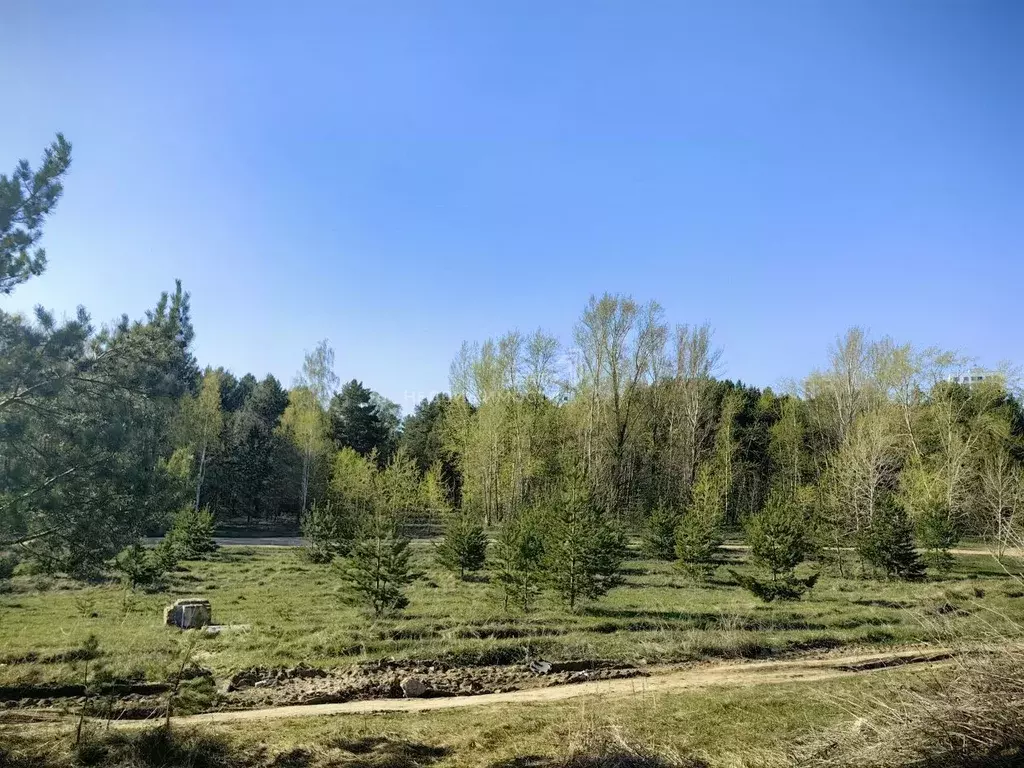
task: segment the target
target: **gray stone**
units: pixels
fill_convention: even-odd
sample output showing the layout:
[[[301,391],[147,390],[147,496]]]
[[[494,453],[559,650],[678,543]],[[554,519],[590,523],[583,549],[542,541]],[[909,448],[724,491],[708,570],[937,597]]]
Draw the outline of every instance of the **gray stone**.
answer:
[[[405,697],[409,698],[425,696],[429,690],[426,684],[420,679],[413,677],[407,677],[401,681],[400,686]]]
[[[212,623],[212,610],[209,600],[192,598],[179,600],[164,609],[164,623],[168,626],[172,626],[182,629],[192,629],[204,627]]]
[[[539,660],[530,661],[529,667],[531,672],[540,675],[550,674],[552,666],[550,662]]]

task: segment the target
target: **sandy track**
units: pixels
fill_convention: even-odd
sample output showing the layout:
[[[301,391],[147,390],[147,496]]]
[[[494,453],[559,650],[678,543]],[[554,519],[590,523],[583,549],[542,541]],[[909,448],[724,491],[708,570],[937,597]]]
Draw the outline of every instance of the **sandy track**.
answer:
[[[953,655],[944,648],[896,652],[864,654],[818,659],[720,664],[667,672],[642,678],[598,681],[554,687],[482,695],[415,699],[364,700],[341,703],[287,706],[251,710],[207,713],[174,718],[174,722],[187,725],[213,724],[335,715],[393,712],[421,712],[445,709],[556,701],[589,696],[625,696],[691,690],[717,686],[751,686],[827,680],[894,669],[933,667],[949,662]],[[111,724],[117,727],[136,727],[145,725],[147,721],[122,721]]]

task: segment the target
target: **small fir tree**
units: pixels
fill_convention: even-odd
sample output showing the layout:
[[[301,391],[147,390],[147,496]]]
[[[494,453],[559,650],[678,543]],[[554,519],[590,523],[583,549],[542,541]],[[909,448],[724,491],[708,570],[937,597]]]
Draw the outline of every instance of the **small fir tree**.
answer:
[[[803,510],[793,498],[774,491],[769,497],[763,510],[750,519],[746,529],[747,539],[754,562],[771,572],[773,582],[792,577],[796,566],[805,560],[812,547],[807,522]]]
[[[861,558],[870,566],[885,573],[888,577],[909,580],[918,580],[924,577],[923,566],[914,546],[914,534],[912,522],[903,507],[888,499],[877,506],[871,523],[863,528],[857,537],[856,546]]]
[[[146,550],[141,543],[136,542],[120,552],[115,559],[114,566],[120,574],[125,585],[133,589],[151,586],[158,582],[163,573],[158,556],[152,552]]]
[[[505,611],[512,602],[517,605],[526,613],[530,611],[540,591],[544,554],[544,545],[536,513],[526,512],[521,515],[519,519],[507,521],[502,527],[495,545],[495,560],[492,580],[502,591]]]
[[[691,492],[691,501],[683,515],[676,530],[675,545],[676,555],[684,568],[706,579],[715,568],[717,553],[723,541],[722,527],[723,519],[723,494],[711,467],[705,464],[700,470]]]
[[[378,505],[361,527],[349,556],[345,560],[344,575],[349,601],[369,607],[376,617],[406,607],[409,601],[403,592],[414,578],[409,569],[409,540],[399,534],[393,515]]]
[[[621,564],[626,549],[623,535],[612,526],[586,493],[582,482],[571,481],[554,506],[545,516],[545,535],[544,558],[546,581],[572,610],[580,598],[593,599],[605,594],[612,588],[622,583]]]
[[[662,502],[654,507],[647,521],[642,534],[641,547],[644,554],[651,558],[670,561],[676,558],[676,531],[680,522],[680,515],[678,509]]]
[[[196,509],[190,506],[181,509],[176,513],[171,529],[167,535],[178,559],[198,559],[217,550],[217,546],[214,539],[215,524],[213,515],[208,508]]]
[[[313,563],[329,563],[337,556],[341,556],[347,553],[350,547],[353,533],[343,512],[343,504],[334,504],[330,500],[323,502],[315,500],[302,520],[302,533],[306,540],[305,557]]]
[[[771,581],[731,571],[734,578],[739,584],[766,602],[777,600],[797,600],[816,583],[817,573],[806,579],[796,578],[795,568],[805,560],[812,549],[812,542],[804,506],[800,501],[798,492],[783,492],[777,490],[770,495],[763,510],[753,517],[746,526],[747,542],[751,546],[752,562],[771,573]]]
[[[482,569],[485,563],[488,541],[482,523],[475,516],[461,512],[449,512],[445,524],[443,540],[439,545],[436,553],[439,564],[459,575],[460,579],[464,579],[468,573]]]
[[[946,508],[941,505],[935,505],[924,510],[918,518],[916,528],[921,543],[925,550],[925,555],[927,562],[941,573],[947,573],[952,566],[954,559],[949,551],[960,540],[960,533],[959,528]]]

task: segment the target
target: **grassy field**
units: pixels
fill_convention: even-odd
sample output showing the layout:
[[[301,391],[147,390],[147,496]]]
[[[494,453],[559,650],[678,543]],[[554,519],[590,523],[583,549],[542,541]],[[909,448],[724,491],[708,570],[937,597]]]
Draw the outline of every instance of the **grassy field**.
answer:
[[[93,730],[83,757],[72,750],[73,728],[21,734],[21,738],[0,730],[0,750],[5,742],[10,755],[26,755],[24,763],[10,762],[14,766],[130,765],[136,768],[160,765],[289,768],[344,766],[351,768],[414,768],[418,766],[499,768],[631,766],[635,768],[666,766],[789,766],[794,755],[821,741],[831,728],[848,728],[856,720],[850,701],[884,694],[913,675],[893,670],[870,678],[752,688],[711,689],[699,692],[582,699],[577,701],[422,713],[418,715],[389,714],[329,717],[178,729],[174,748],[158,740],[154,749],[152,732]],[[638,749],[643,755],[627,763],[608,759],[608,753]],[[574,754],[576,762],[564,762]]]
[[[675,662],[715,658],[758,658],[802,651],[855,646],[881,647],[929,640],[936,620],[964,635],[988,633],[991,624],[1024,620],[1024,592],[991,559],[981,556],[959,557],[951,574],[919,584],[839,578],[826,572],[810,595],[798,603],[765,605],[731,583],[724,567],[710,583],[697,583],[667,563],[641,560],[628,561],[626,585],[572,613],[548,600],[527,616],[505,611],[495,589],[483,581],[463,582],[433,567],[429,542],[417,542],[415,562],[422,572],[410,592],[410,607],[398,617],[376,620],[342,601],[339,575],[332,566],[307,564],[297,549],[228,547],[205,561],[189,562],[173,576],[165,592],[150,594],[127,591],[115,584],[84,586],[50,581],[43,577],[16,577],[12,591],[0,596],[0,685],[79,680],[79,649],[90,634],[98,638],[107,668],[119,678],[162,680],[181,654],[182,634],[162,626],[161,607],[180,596],[203,596],[211,600],[217,623],[248,625],[249,629],[201,637],[195,660],[220,678],[251,666],[291,666],[300,662],[327,668],[387,656],[476,664],[514,663],[532,655],[555,659],[598,658],[640,663]],[[741,553],[732,553],[735,568],[744,569]]]

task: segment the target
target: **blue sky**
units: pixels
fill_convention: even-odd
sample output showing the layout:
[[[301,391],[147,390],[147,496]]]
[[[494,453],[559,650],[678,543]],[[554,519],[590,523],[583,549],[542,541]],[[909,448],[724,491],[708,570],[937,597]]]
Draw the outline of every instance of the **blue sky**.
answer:
[[[1020,300],[1024,262],[1024,4],[1008,0],[706,2],[494,1],[154,3],[6,0],[0,25],[0,75],[6,108],[0,127],[0,166],[7,172],[19,157],[35,158],[58,129],[74,143],[74,166],[46,239],[50,270],[4,302],[18,309],[40,303],[66,313],[84,303],[98,321],[142,313],[179,276],[192,295],[199,361],[291,380],[304,352],[324,336],[332,340],[341,379],[356,377],[409,409],[415,396],[446,387],[448,365],[462,340],[541,326],[566,339],[589,294],[608,290],[660,301],[672,323],[711,321],[725,350],[725,374],[764,386],[820,365],[831,338],[854,323],[900,339],[961,349],[989,362],[1024,361]]]

